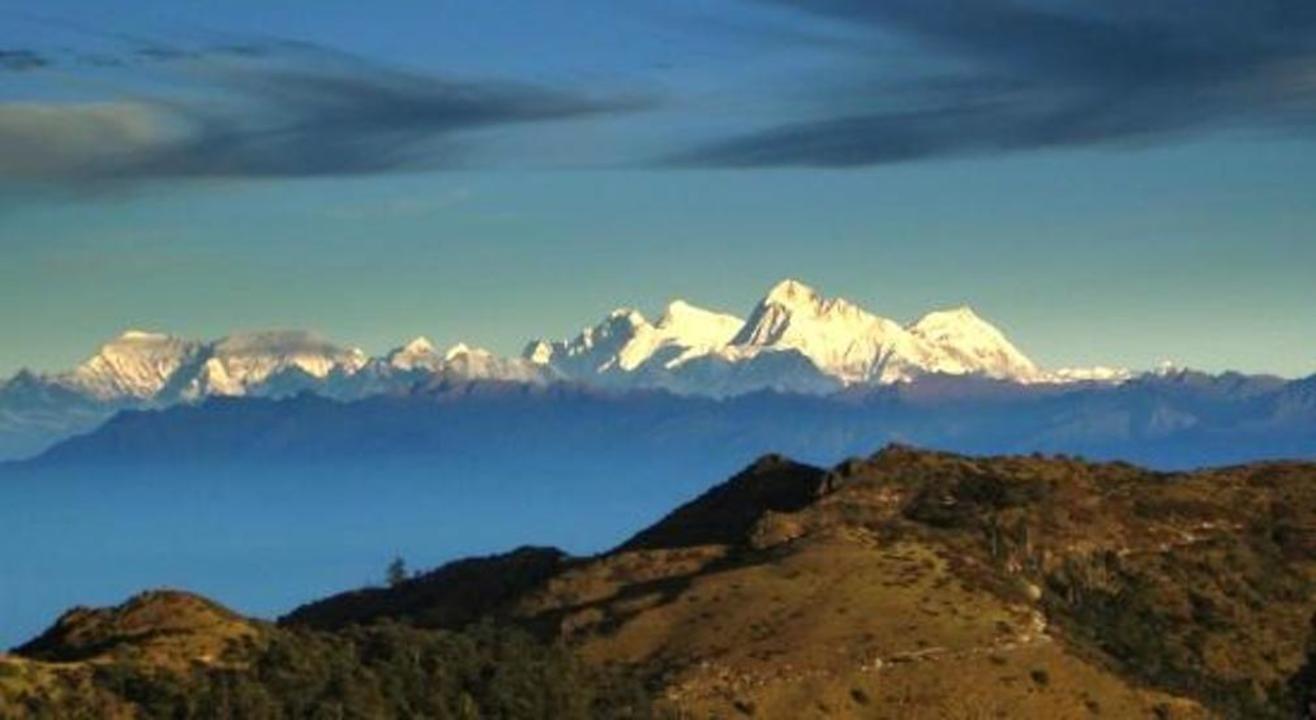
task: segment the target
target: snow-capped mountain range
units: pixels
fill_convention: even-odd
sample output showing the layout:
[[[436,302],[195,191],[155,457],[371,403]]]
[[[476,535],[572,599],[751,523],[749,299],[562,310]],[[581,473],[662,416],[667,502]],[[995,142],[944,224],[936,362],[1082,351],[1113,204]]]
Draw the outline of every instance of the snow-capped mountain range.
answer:
[[[308,390],[346,399],[406,388],[431,376],[442,375],[464,380],[487,379],[545,383],[549,378],[543,369],[525,360],[500,358],[487,351],[458,344],[442,353],[422,336],[376,359],[357,348],[342,347],[306,331],[271,331],[234,334],[212,342],[191,341],[164,334],[130,329],[106,344],[74,370],[42,378],[47,382],[103,402],[145,402],[156,404],[191,402],[211,396],[284,396]]]
[[[532,340],[519,358],[505,358],[461,342],[443,352],[422,336],[374,359],[358,348],[340,346],[306,331],[275,331],[235,334],[209,343],[131,329],[105,344],[73,371],[41,377],[47,382],[103,402],[191,402],[208,396],[279,395],[310,389],[341,398],[405,388],[428,376],[441,375],[456,380],[497,380],[540,383],[562,380],[613,388],[664,388],[687,394],[722,396],[768,389],[818,393],[856,385],[880,385],[910,381],[929,374],[970,375],[1022,383],[1127,380],[1127,371],[1104,369],[1043,371],[1000,332],[967,306],[931,312],[909,325],[873,314],[844,299],[828,298],[796,280],[785,280],[772,287],[746,318],[700,308],[680,299],[670,303],[656,323],[651,323],[638,311],[622,307],[569,340]]]
[[[531,342],[522,354],[525,359],[573,381],[610,387],[657,387],[685,394],[728,396],[765,389],[793,392],[825,393],[856,385],[881,385],[911,381],[930,374],[969,375],[1022,383],[1097,381],[1121,381],[1131,376],[1125,371],[1102,369],[1068,369],[1051,372],[1040,369],[998,330],[967,306],[932,312],[907,325],[873,314],[842,298],[828,298],[796,280],[785,280],[774,286],[744,319],[699,308],[680,300],[670,303],[658,323],[651,324],[637,310],[619,309],[570,340]]]
[[[378,358],[303,331],[246,332],[207,342],[132,329],[105,344],[74,370],[51,374],[23,372],[0,385],[0,456],[7,455],[5,437],[24,448],[88,428],[119,409],[195,402],[210,396],[280,397],[308,391],[343,400],[396,392],[444,381],[494,380],[542,385],[563,380],[612,390],[663,389],[680,394],[724,397],[762,390],[826,395],[844,388],[908,382],[929,375],[975,376],[1019,383],[1123,382],[1131,373],[1109,368],[1041,370],[997,329],[966,306],[932,312],[907,325],[876,315],[844,299],[827,297],[795,280],[785,280],[772,287],[745,318],[700,308],[681,300],[672,301],[653,324],[636,310],[620,308],[569,340],[532,340],[520,357],[504,357],[460,343],[443,351],[419,337]]]

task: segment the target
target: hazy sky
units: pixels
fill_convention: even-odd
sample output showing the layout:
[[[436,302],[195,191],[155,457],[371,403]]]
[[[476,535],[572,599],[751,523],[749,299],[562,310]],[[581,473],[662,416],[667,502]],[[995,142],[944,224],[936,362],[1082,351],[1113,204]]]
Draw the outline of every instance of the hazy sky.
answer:
[[[445,344],[461,339],[512,354],[535,335],[566,336],[620,304],[654,314],[673,296],[743,315],[772,282],[789,275],[902,321],[939,306],[969,303],[1047,366],[1106,364],[1146,367],[1166,358],[1199,368],[1316,373],[1316,9],[1311,0],[1074,0],[1033,4],[990,0],[724,0],[720,2],[245,2],[106,2],[55,0],[36,5],[0,0],[0,371],[67,368],[122,328],[139,327],[209,338],[237,329],[305,327],[376,353],[421,333]]]

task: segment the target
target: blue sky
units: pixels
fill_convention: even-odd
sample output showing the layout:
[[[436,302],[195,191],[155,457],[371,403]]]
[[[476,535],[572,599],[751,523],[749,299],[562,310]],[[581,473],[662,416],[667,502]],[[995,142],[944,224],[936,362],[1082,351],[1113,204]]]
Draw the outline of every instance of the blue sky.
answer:
[[[654,313],[673,296],[743,314],[773,281],[789,275],[903,321],[939,306],[970,303],[1046,366],[1116,364],[1142,368],[1166,358],[1197,367],[1306,375],[1316,370],[1316,31],[1316,15],[1300,3],[1211,0],[1189,17],[1179,0],[1150,11],[1133,2],[960,5],[947,0],[647,2],[188,3],[135,2],[130,9],[66,0],[41,5],[0,2],[0,370],[66,368],[124,327],[144,327],[209,338],[237,329],[303,326],[377,353],[421,333],[446,344],[461,339],[512,354],[535,335],[567,336],[620,303]]]

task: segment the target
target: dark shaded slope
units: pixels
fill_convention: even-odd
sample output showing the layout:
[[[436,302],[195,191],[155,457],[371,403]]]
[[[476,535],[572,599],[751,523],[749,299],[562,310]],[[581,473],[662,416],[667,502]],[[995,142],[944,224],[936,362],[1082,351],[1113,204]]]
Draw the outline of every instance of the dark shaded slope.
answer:
[[[756,524],[769,512],[787,513],[799,511],[817,500],[827,489],[824,470],[812,466],[794,462],[777,455],[768,455],[758,460],[742,472],[674,511],[652,526],[642,531],[619,547],[615,552],[685,547],[715,544],[731,545],[743,542]]]
[[[499,615],[513,601],[559,572],[567,559],[565,553],[554,548],[525,547],[497,556],[459,560],[402,582],[391,588],[366,588],[336,595],[301,606],[281,619],[282,624],[323,629],[336,629],[386,618],[405,621],[421,627],[458,629],[481,618]]]

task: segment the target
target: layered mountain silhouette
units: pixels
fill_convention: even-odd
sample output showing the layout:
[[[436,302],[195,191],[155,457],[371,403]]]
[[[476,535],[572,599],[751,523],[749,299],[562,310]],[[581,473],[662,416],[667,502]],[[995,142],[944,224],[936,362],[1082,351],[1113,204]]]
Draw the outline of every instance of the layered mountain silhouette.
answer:
[[[578,467],[584,458],[618,467],[633,457],[657,457],[677,470],[730,468],[757,454],[777,450],[816,462],[829,462],[893,440],[971,453],[1050,452],[1133,461],[1167,469],[1275,458],[1316,458],[1316,385],[1311,378],[1299,381],[1228,374],[1218,376],[1184,371],[1139,377],[1120,384],[1023,384],[965,376],[933,376],[913,382],[821,396],[767,391],[722,398],[677,395],[661,390],[609,391],[571,383],[539,384],[437,379],[404,392],[340,401],[305,392],[289,398],[217,398],[155,410],[125,410],[92,432],[65,441],[20,466],[204,464],[280,461],[310,463],[327,459],[468,458],[494,474],[517,475],[507,463],[535,463],[543,467]]]
[[[174,591],[142,594],[116,608],[71,610],[40,636],[0,659],[0,716],[138,713],[147,717],[205,717],[218,706],[265,714],[370,716],[429,715],[522,717],[1009,718],[1287,718],[1301,715],[1312,697],[1316,595],[1316,464],[1270,462],[1185,473],[1152,472],[1131,465],[1039,456],[974,457],[893,446],[825,468],[767,455],[609,551],[586,558],[535,546],[457,562],[381,587],[351,591],[306,604],[273,624],[242,618],[202,598]]]
[[[237,334],[206,343],[154,332],[130,330],[101,346],[91,357],[71,371],[44,375],[26,371],[0,384],[0,459],[30,456],[61,439],[89,430],[120,410],[194,404],[211,397],[287,397],[304,391],[344,401],[409,392],[418,386],[448,382],[493,381],[540,385],[566,382],[609,391],[664,390],[684,396],[724,398],[768,390],[796,394],[823,395],[947,376],[1000,380],[1021,385],[1123,382],[1134,375],[1126,371],[1100,368],[1045,370],[1033,363],[998,330],[967,307],[933,312],[907,325],[873,314],[844,299],[827,297],[796,280],[785,280],[770,289],[744,319],[675,300],[653,324],[635,309],[620,308],[571,339],[530,341],[521,357],[507,358],[461,342],[443,351],[422,336],[376,358],[305,331],[274,331]]]

